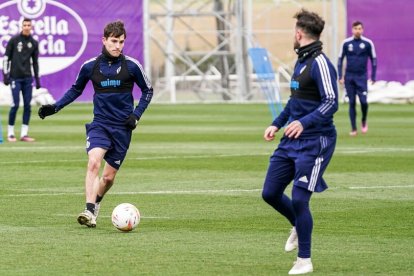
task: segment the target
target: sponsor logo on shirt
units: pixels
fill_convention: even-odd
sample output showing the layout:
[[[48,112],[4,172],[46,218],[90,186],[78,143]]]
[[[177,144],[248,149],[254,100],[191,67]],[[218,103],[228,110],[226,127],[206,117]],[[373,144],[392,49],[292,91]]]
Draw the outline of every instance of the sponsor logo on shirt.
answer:
[[[121,86],[121,80],[112,80],[108,79],[104,81],[101,81],[101,86],[106,88],[107,87],[116,87],[114,88]]]
[[[299,89],[299,82],[294,80],[292,80],[290,84],[291,89],[295,90]]]

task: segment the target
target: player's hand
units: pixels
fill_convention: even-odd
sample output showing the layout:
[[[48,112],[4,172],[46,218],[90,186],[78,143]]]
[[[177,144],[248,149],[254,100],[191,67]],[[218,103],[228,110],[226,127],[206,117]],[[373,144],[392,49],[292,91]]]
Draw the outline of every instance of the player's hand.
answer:
[[[303,131],[303,127],[300,121],[296,120],[294,121],[293,121],[285,128],[284,132],[287,137],[296,139],[300,136]]]
[[[129,129],[134,130],[136,127],[138,123],[139,119],[135,114],[130,114],[128,118],[125,122],[126,127]]]
[[[3,75],[3,81],[4,85],[8,86],[10,83],[10,79],[9,75]]]
[[[39,117],[43,120],[46,117],[54,114],[57,113],[56,106],[57,105],[53,105],[50,104],[46,105],[42,105],[39,109],[38,113]]]
[[[341,78],[339,81],[339,83],[343,85],[345,83],[344,78]]]
[[[39,78],[35,78],[36,88],[37,89],[41,88],[40,79]]]
[[[275,136],[275,134],[279,129],[275,126],[271,125],[273,126],[270,126],[265,130],[264,134],[264,138],[266,141],[270,141],[274,140]]]

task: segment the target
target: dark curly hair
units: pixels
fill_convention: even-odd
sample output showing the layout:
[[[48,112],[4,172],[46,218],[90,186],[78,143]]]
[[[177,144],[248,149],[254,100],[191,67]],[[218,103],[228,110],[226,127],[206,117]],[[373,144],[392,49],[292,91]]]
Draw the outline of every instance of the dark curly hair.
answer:
[[[324,28],[325,22],[318,14],[303,9],[301,10],[295,14],[293,18],[297,19],[296,26],[298,28],[299,28],[306,34],[311,38],[318,40],[319,40],[321,34]]]

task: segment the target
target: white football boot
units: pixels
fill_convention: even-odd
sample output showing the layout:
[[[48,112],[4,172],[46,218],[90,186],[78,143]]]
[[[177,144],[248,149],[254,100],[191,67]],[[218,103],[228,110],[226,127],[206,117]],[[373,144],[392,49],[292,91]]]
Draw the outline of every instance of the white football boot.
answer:
[[[293,266],[291,270],[290,270],[288,274],[290,275],[294,275],[310,273],[313,272],[313,264],[312,266],[311,258],[303,258],[297,257],[297,261],[295,261]]]
[[[285,245],[285,250],[286,252],[290,252],[294,250],[298,247],[298,238],[297,234],[296,229],[297,228],[293,227],[290,232],[290,235]]]
[[[88,210],[85,209],[82,213],[80,213],[77,219],[78,223],[82,225],[85,225],[92,228],[96,227],[96,218],[94,214]]]

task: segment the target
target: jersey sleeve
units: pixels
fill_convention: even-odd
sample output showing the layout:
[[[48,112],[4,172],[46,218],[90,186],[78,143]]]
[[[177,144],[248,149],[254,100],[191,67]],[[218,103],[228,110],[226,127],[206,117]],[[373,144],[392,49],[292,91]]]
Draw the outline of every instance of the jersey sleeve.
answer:
[[[339,79],[342,79],[343,73],[343,61],[345,57],[345,40],[342,44],[342,47],[340,48],[339,59],[338,57],[338,62],[337,66],[338,74]]]
[[[14,49],[13,45],[14,43],[14,39],[10,39],[6,47],[5,56],[4,54],[3,61],[3,74],[6,75],[10,73],[10,65],[13,53],[13,49]]]
[[[316,125],[332,119],[331,118],[338,108],[337,75],[334,68],[332,64],[328,63],[329,62],[324,55],[319,55],[315,60],[312,65],[311,74],[312,79],[314,79],[317,85],[321,98],[321,102],[319,106],[315,110],[299,120],[305,129],[311,125]]]
[[[372,69],[371,72],[371,79],[372,81],[376,81],[376,77],[377,63],[377,58],[374,44],[371,40],[370,42],[370,50],[369,55],[371,62]]]
[[[285,107],[278,117],[275,118],[271,125],[275,126],[279,129],[280,129],[285,126],[288,121],[290,117],[290,99],[289,99]]]
[[[135,108],[133,113],[139,118],[141,117],[150,103],[152,99],[153,95],[153,89],[150,81],[144,71],[141,64],[137,60],[127,57],[129,71],[133,78],[135,83],[137,84],[141,91],[141,96],[138,104]]]
[[[39,53],[38,42],[36,41],[34,41],[35,45],[34,50],[32,54],[32,61],[33,71],[35,78],[39,78],[39,70],[38,59]]]
[[[94,60],[83,64],[77,77],[75,82],[69,90],[63,95],[61,99],[56,102],[56,107],[58,111],[63,108],[67,105],[71,103],[80,96],[85,88],[87,83],[90,79],[92,74],[94,64]]]

